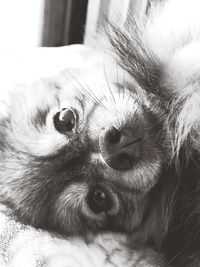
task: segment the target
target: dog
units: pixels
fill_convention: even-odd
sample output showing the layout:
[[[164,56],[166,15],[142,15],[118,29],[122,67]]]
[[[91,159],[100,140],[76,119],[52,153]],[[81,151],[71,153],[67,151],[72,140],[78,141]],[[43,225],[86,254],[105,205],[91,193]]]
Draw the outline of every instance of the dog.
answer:
[[[86,71],[76,72],[66,70],[55,78],[42,79],[37,83],[25,88],[21,87],[9,94],[9,102],[5,104],[7,112],[1,119],[0,142],[1,171],[0,176],[0,202],[7,205],[20,222],[39,228],[69,236],[83,236],[87,239],[87,235],[108,231],[124,233],[130,236],[130,244],[145,245],[150,246],[165,255],[167,264],[174,266],[193,266],[199,263],[198,245],[200,241],[198,235],[199,177],[199,139],[198,130],[199,124],[198,71],[198,40],[200,32],[197,0],[166,0],[159,3],[148,2],[145,14],[127,22],[123,29],[111,26],[108,34],[112,52],[116,57],[116,61],[108,67],[102,64]]]

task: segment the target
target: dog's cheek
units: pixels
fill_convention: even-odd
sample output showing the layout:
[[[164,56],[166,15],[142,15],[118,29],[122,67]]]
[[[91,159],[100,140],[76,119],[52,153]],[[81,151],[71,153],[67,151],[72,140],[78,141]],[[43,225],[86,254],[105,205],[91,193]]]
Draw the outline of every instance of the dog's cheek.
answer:
[[[60,194],[57,198],[55,202],[54,206],[52,210],[52,227],[58,232],[63,232],[70,235],[84,235],[85,237],[91,232],[95,232],[99,230],[104,228],[108,222],[108,218],[105,212],[96,213],[92,211],[89,207],[87,199],[89,190],[90,190],[90,185],[85,182],[76,182],[66,187]]]
[[[87,204],[86,203],[86,199],[88,191],[88,186],[86,183],[82,183],[78,182],[80,183],[75,183],[68,186],[59,194],[55,202],[54,206],[52,210],[53,216],[53,224],[58,231],[63,231],[66,233],[72,234],[72,233],[76,234],[80,234],[84,229],[83,228],[82,221],[82,217]]]

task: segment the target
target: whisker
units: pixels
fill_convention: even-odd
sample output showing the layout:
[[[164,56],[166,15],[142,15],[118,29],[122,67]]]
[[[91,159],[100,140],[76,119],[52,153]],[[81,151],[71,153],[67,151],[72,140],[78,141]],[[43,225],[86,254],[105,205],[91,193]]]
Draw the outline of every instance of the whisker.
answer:
[[[67,71],[69,75],[73,78],[83,91],[86,96],[96,104],[100,107],[104,109],[105,110],[107,110],[105,106],[101,103],[101,101],[97,98],[89,87],[88,88],[84,87],[80,81],[67,69],[65,69],[66,73]]]
[[[91,129],[89,125],[88,126],[87,122],[86,122],[82,120],[79,122],[84,125],[82,126],[85,126],[90,132],[91,130]]]
[[[194,240],[192,239],[191,241],[186,244],[183,248],[183,249],[180,250],[175,256],[170,259],[168,263],[171,264],[178,256],[184,252],[184,250],[185,250],[191,245]]]
[[[118,94],[120,97],[120,85],[119,76],[118,69],[118,65],[116,62],[116,69],[117,83]]]
[[[103,66],[104,74],[108,89],[109,89],[110,95],[114,105],[115,110],[117,113],[116,105],[116,101],[114,97],[114,95],[112,91],[109,83],[108,78],[106,74],[105,65],[105,64],[103,61]]]

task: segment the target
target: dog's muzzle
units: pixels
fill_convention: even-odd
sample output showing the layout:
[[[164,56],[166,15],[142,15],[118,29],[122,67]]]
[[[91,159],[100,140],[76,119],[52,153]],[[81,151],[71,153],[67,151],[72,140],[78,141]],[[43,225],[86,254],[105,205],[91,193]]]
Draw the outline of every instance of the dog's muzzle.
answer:
[[[118,170],[128,170],[132,168],[134,163],[136,162],[140,155],[140,143],[141,139],[137,138],[131,130],[126,128],[120,130],[113,126],[111,127],[103,130],[101,134],[100,133],[99,144],[100,150],[103,157],[106,163],[112,168]]]

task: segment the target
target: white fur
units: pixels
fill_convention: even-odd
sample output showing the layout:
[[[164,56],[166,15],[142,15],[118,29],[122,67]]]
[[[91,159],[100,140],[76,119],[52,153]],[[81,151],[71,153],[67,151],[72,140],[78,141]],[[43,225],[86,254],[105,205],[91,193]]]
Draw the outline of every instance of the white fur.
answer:
[[[150,17],[147,21],[146,25],[143,30],[142,37],[147,48],[150,54],[153,56],[163,72],[161,83],[167,87],[176,96],[173,103],[172,118],[177,107],[179,108],[176,121],[175,148],[176,152],[178,152],[188,136],[195,133],[194,142],[199,150],[198,136],[200,117],[200,56],[200,17],[199,13],[200,7],[200,0],[169,0],[153,6]]]

